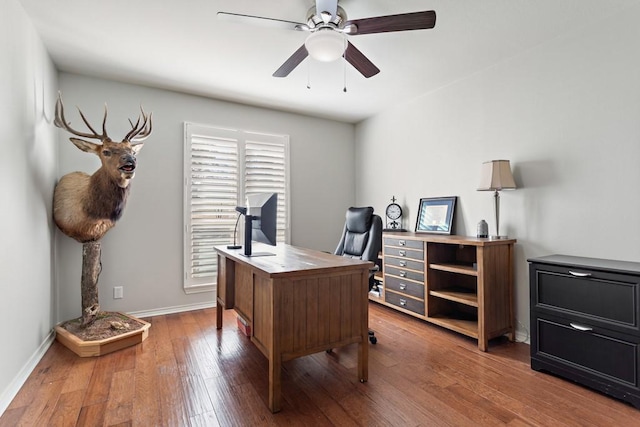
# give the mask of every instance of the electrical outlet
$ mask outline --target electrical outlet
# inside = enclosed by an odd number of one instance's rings
[[[123,286],[117,286],[113,288],[113,298],[116,299],[122,299],[123,297]]]

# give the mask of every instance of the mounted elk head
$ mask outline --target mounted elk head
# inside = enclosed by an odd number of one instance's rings
[[[152,130],[151,115],[146,115],[141,106],[141,115],[135,123],[129,120],[132,128],[121,141],[112,141],[106,132],[107,110],[106,104],[101,133],[95,131],[79,108],[80,116],[90,132],[82,132],[72,128],[65,118],[63,103],[60,94],[56,103],[54,125],[84,139],[73,137],[69,138],[74,145],[83,151],[97,155],[101,161],[101,167],[91,176],[82,172],[72,172],[62,177],[55,188],[53,213],[56,224],[62,232],[82,243],[101,239],[122,215],[130,189],[130,180],[134,177],[136,166],[136,155],[143,146],[142,141],[150,135]],[[86,139],[98,140],[99,143],[87,141]]]

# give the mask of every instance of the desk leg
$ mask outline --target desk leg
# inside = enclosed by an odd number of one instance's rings
[[[369,306],[368,297],[369,288],[368,290],[369,275],[367,270],[362,272],[361,284],[362,282],[360,295],[362,295],[361,317],[362,327],[360,343],[358,345],[358,377],[361,383],[368,381],[368,360],[369,338],[368,332],[369,330],[368,324],[369,318],[368,310]]]
[[[281,382],[282,364],[280,355],[273,355],[273,356],[269,361],[269,408],[273,414],[281,410]]]
[[[221,329],[223,325],[223,317],[224,303],[218,296],[217,300],[216,309],[216,327],[217,329]]]
[[[217,284],[216,307],[216,325],[217,329],[221,329],[223,325],[223,311],[228,308],[233,308],[235,303],[235,262],[219,254],[218,253],[217,259],[218,263]]]
[[[369,347],[368,336],[368,331],[367,335],[363,337],[362,341],[358,345],[358,377],[360,382],[364,382],[368,381],[368,351]]]

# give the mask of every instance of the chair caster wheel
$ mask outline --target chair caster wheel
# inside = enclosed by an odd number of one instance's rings
[[[371,343],[375,345],[377,342],[377,338],[374,336],[370,336],[369,339]]]

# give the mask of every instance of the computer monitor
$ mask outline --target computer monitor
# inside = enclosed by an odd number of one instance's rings
[[[245,216],[245,233],[244,256],[258,256],[275,255],[274,253],[266,252],[259,252],[253,253],[251,245],[252,240],[274,246],[276,246],[277,223],[277,193],[260,193],[247,196],[247,208],[235,208]]]

